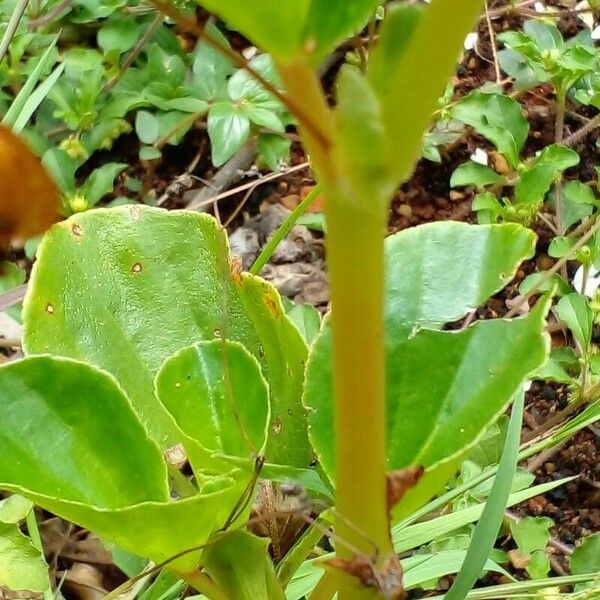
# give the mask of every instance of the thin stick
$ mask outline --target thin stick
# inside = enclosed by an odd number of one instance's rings
[[[5,57],[15,33],[26,9],[29,0],[18,0],[14,8],[7,26],[7,28],[0,43],[0,64],[4,59]]]
[[[596,128],[600,126],[600,113],[592,118],[584,125],[579,129],[564,139],[562,143],[568,146],[572,146],[582,140],[585,136]]]
[[[502,79],[498,58],[497,50],[496,46],[495,35],[492,24],[491,19],[489,15],[488,5],[488,1],[485,0],[484,7],[485,5],[485,16],[489,35],[490,39],[490,44],[493,57],[493,61],[496,77],[496,83],[499,83]]]
[[[558,260],[532,288],[518,300],[503,318],[509,318],[513,317],[529,298],[533,295],[556,273],[572,258],[575,254],[600,228],[600,220],[597,220],[593,227],[576,242],[562,258]]]
[[[3,312],[22,301],[26,293],[28,288],[28,284],[23,284],[1,294],[0,295],[0,312]]]
[[[60,16],[62,12],[66,10],[71,4],[72,0],[63,0],[57,4],[50,10],[45,14],[40,16],[36,19],[31,20],[27,25],[29,31],[33,31],[44,25],[49,23]]]
[[[216,201],[218,201],[262,184],[306,168],[310,166],[310,162],[305,162],[300,164],[279,172],[272,173],[263,177],[257,181],[253,181],[236,187],[200,202],[192,202],[187,208],[190,210],[197,210],[206,206],[211,205]]]
[[[150,3],[157,7],[162,13],[176,22],[183,30],[195,35],[227,58],[236,66],[244,69],[272,95],[282,103],[301,123],[307,131],[326,148],[331,147],[331,140],[314,121],[312,117],[306,112],[304,107],[296,103],[296,101],[280,92],[274,85],[267,80],[257,71],[241,56],[230,48],[209,34],[192,19],[182,13],[174,7],[163,0],[150,0]]]

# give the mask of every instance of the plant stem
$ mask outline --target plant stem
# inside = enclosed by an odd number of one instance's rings
[[[269,260],[279,244],[290,232],[299,218],[301,217],[317,198],[321,192],[321,185],[316,185],[311,191],[288,216],[279,228],[275,232],[264,247],[250,268],[250,274],[258,275]]]
[[[561,143],[563,139],[564,123],[567,91],[562,86],[557,88],[556,97],[556,106],[555,129],[555,140],[557,143]]]
[[[35,514],[35,509],[33,506],[27,515],[26,520],[27,527],[33,546],[44,556],[45,554]],[[44,600],[54,600],[54,594],[50,586],[43,593]]]
[[[336,522],[336,536],[344,540],[344,546],[337,544],[337,555],[343,558],[352,558],[352,553],[345,545],[354,546],[369,555],[373,555],[373,546],[377,547],[379,556],[383,561],[392,550],[389,529],[386,490],[385,373],[383,310],[383,240],[385,229],[385,213],[364,203],[351,203],[346,199],[327,196],[327,210],[328,230],[327,248],[332,304],[332,318],[336,459],[336,508],[340,515]],[[374,593],[358,593],[348,578],[342,578],[339,591],[340,600],[375,597]]]

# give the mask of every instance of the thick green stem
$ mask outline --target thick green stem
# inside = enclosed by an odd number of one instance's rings
[[[384,331],[383,318],[383,242],[386,225],[386,210],[360,198],[355,198],[336,161],[334,148],[315,137],[301,124],[303,138],[324,190],[328,233],[327,238],[327,256],[332,306],[333,362],[332,367],[334,394],[336,454],[336,508],[338,516],[334,527],[337,553],[340,558],[352,559],[358,552],[376,558],[378,566],[385,565],[392,552],[388,519],[386,473]],[[319,83],[313,72],[303,63],[279,65],[279,71],[290,94],[301,99],[324,133],[321,138],[329,141],[332,137],[332,118]],[[339,576],[338,599],[343,600],[373,599],[380,597],[376,589],[363,586],[355,576]]]
[[[384,389],[385,373],[383,307],[383,241],[385,229],[385,212],[374,209],[366,203],[328,196],[326,208],[328,231],[327,251],[332,303],[333,361],[336,455],[336,507],[339,514],[335,528],[337,554],[343,558],[352,558],[354,549],[373,557],[375,548],[382,561],[391,553],[386,491],[385,393]],[[340,586],[339,599],[378,597],[373,591],[357,592],[351,581],[345,577]]]

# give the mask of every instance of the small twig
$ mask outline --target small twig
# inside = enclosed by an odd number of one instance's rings
[[[192,197],[187,206],[188,210],[201,210],[219,200],[240,190],[233,190],[220,194],[222,190],[239,181],[243,176],[243,171],[251,166],[256,156],[256,141],[252,140],[240,148],[232,158],[219,169],[207,186],[191,193]]]
[[[233,221],[245,205],[251,195],[254,191],[262,182],[261,180],[254,182],[254,185],[248,189],[244,196],[235,209],[227,219],[224,224],[224,227],[227,228]]]
[[[51,22],[55,19],[62,15],[60,14],[69,7],[72,1],[73,0],[63,0],[57,4],[45,14],[35,19],[29,21],[27,26],[29,31],[33,31]]]
[[[18,0],[13,10],[5,32],[0,44],[0,64],[4,59],[5,57],[11,42],[14,36],[28,4],[28,0]]]
[[[562,141],[563,145],[572,146],[580,141],[588,134],[595,129],[600,126],[600,113],[592,118],[584,125],[579,129],[567,137]]]
[[[504,15],[508,13],[515,12],[530,5],[534,4],[537,0],[527,0],[517,5],[511,5],[501,8],[493,10],[489,12],[489,18],[496,18]],[[480,21],[487,17],[481,16]]]
[[[161,206],[168,200],[170,196],[181,192],[181,187],[184,187],[184,182],[186,178],[190,178],[192,173],[196,168],[202,157],[206,148],[206,139],[203,139],[199,149],[185,171],[171,182],[164,192],[159,198],[157,202],[157,206]]]
[[[503,318],[509,318],[513,317],[531,296],[538,292],[540,288],[570,260],[575,254],[600,228],[600,219],[594,223],[594,224],[580,239],[576,241],[566,254],[557,261],[545,274],[527,293],[522,295],[513,306],[506,314]]]
[[[496,83],[499,83],[502,79],[499,63],[496,45],[495,36],[490,16],[489,15],[488,2],[489,1],[485,0],[484,7],[485,5],[485,16],[489,35],[490,39],[490,44],[493,57],[493,62],[495,71],[496,79]]]
[[[1,294],[0,295],[0,312],[3,312],[22,301],[25,296],[26,292],[28,288],[28,284],[23,284]]]
[[[564,441],[554,446],[543,451],[528,461],[525,467],[526,470],[534,474],[559,451],[563,448],[566,444],[568,440],[564,440]]]

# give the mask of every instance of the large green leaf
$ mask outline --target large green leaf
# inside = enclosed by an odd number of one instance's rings
[[[483,431],[505,408],[515,390],[527,374],[542,363],[546,355],[546,344],[541,332],[546,307],[544,302],[525,319],[513,321],[498,320],[479,323],[461,332],[443,332],[421,328],[436,327],[459,318],[505,284],[520,262],[532,253],[534,239],[530,232],[519,226],[473,226],[456,223],[437,223],[406,231],[389,238],[386,246],[387,276],[385,301],[386,323],[386,378],[388,453],[389,469],[398,469],[413,464],[424,465],[428,470],[420,490],[410,501],[422,501],[443,478],[451,475],[455,465],[453,461],[475,442]],[[326,322],[313,347],[307,371],[304,400],[308,408],[311,437],[326,473],[332,476],[335,462],[332,433],[334,425],[331,372],[331,329]]]
[[[361,29],[372,15],[379,4],[379,0],[304,0],[256,0],[250,4],[242,0],[197,0],[199,4],[219,16],[229,24],[239,30],[256,44],[279,59],[292,59],[306,53],[314,63],[324,56],[337,45]]]
[[[513,277],[520,263],[534,254],[535,236],[530,230],[514,224],[476,226],[455,222],[438,222],[410,229],[388,237],[385,243],[386,271],[386,319],[388,328],[403,326],[436,327],[458,319],[479,306],[489,297],[504,287]]]
[[[474,443],[480,434],[501,412],[522,380],[546,358],[546,345],[541,334],[544,312],[539,307],[528,318],[513,321],[497,320],[480,322],[461,332],[422,330],[407,339],[407,330],[396,326],[387,330],[387,421],[389,469],[399,469],[411,465],[430,467],[460,453]],[[331,353],[331,330],[327,326],[317,340],[309,362],[304,400],[310,409],[309,421],[312,440],[326,472],[331,475],[334,470],[334,447],[331,433],[334,421],[329,360]]]
[[[223,338],[238,341],[258,359],[270,389],[272,407],[271,434],[267,451],[268,461],[306,468],[312,459],[300,397],[307,349],[298,332],[285,316],[276,290],[261,279],[232,271],[225,233],[211,217],[190,212],[170,212],[141,206],[124,206],[85,212],[53,227],[40,246],[24,310],[24,345],[27,353],[52,353],[88,361],[112,373],[127,393],[136,412],[155,441],[164,448],[180,441],[177,427],[154,395],[154,378],[164,361],[183,347],[199,341]]]
[[[71,359],[35,356],[0,367],[0,387],[2,394],[0,405],[0,455],[11,458],[0,462],[0,488],[21,494],[50,511],[94,531],[133,553],[159,561],[206,542],[210,534],[223,524],[247,482],[247,477],[222,477],[207,480],[198,495],[176,502],[171,501],[167,483],[167,471],[158,446],[150,439],[112,376],[95,368]],[[197,554],[181,558],[175,566],[180,569],[193,568],[199,559]]]
[[[20,481],[22,485],[34,489],[39,486],[57,490],[64,499],[96,504],[110,508],[168,498],[165,467],[158,447],[150,441],[124,395],[111,376],[94,368],[70,359],[43,357],[30,357],[3,367],[0,372],[1,404],[0,455],[12,459],[0,461],[0,482]]]
[[[291,57],[300,50],[302,32],[312,0],[255,0],[251,4],[244,0],[197,0],[198,4],[222,18],[229,25],[236,28],[253,42],[264,50],[278,57]]]
[[[216,340],[209,342],[203,342],[183,349],[166,361],[159,373],[156,382],[158,398],[174,418],[181,430],[210,452],[237,457],[253,458],[262,453],[266,442],[269,411],[268,388],[261,374],[258,362],[238,343]]]

